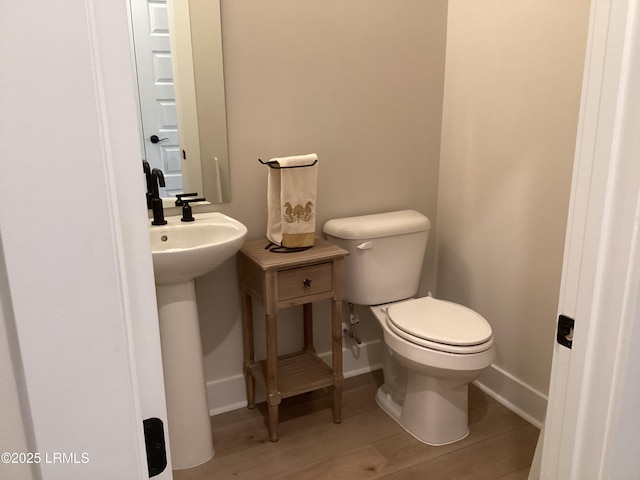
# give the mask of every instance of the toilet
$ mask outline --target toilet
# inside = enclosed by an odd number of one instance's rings
[[[436,446],[445,445],[465,438],[468,434],[468,384],[475,380],[492,362],[495,356],[491,326],[481,315],[464,306],[431,297],[413,298],[418,291],[426,245],[431,224],[428,218],[413,209],[329,220],[322,228],[328,240],[350,252],[346,258],[344,300],[352,304],[368,305],[381,325],[386,345],[383,364],[384,383],[377,391],[376,398],[378,405],[408,432],[423,443]]]

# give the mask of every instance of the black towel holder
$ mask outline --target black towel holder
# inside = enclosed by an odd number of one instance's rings
[[[271,161],[265,162],[260,159],[258,159],[259,163],[260,163],[274,169],[282,169],[299,168],[303,168],[310,167],[316,165],[318,161],[317,159],[312,163],[308,165],[300,165],[283,167],[279,165],[276,161]]]

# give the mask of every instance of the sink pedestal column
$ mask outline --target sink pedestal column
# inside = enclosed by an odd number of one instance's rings
[[[172,465],[175,470],[190,468],[204,463],[213,457],[214,452],[212,440],[211,427],[205,385],[201,342],[194,280],[185,283],[156,286],[167,409],[168,427]]]

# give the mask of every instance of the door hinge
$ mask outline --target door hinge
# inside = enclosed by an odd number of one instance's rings
[[[570,349],[572,348],[572,343],[574,331],[574,319],[571,318],[564,315],[560,315],[558,320],[557,335],[556,339],[558,343]]]
[[[158,475],[164,471],[167,465],[166,449],[164,432],[162,419],[156,418],[148,418],[143,420],[145,443],[147,459],[149,478]]]

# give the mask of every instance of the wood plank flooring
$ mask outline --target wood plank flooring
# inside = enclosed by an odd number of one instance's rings
[[[285,399],[280,406],[279,442],[269,443],[266,425],[266,404],[258,404],[254,410],[242,409],[212,417],[215,457],[205,464],[191,469],[173,472],[175,480],[244,479],[385,479],[389,480],[408,479],[432,480],[475,479],[526,480],[537,441],[539,430],[473,386],[469,395],[470,435],[463,440],[447,446],[433,447],[425,445],[413,438],[376,405],[375,393],[383,375],[380,371],[345,380],[343,396],[342,424],[332,423],[332,396],[328,389]]]

